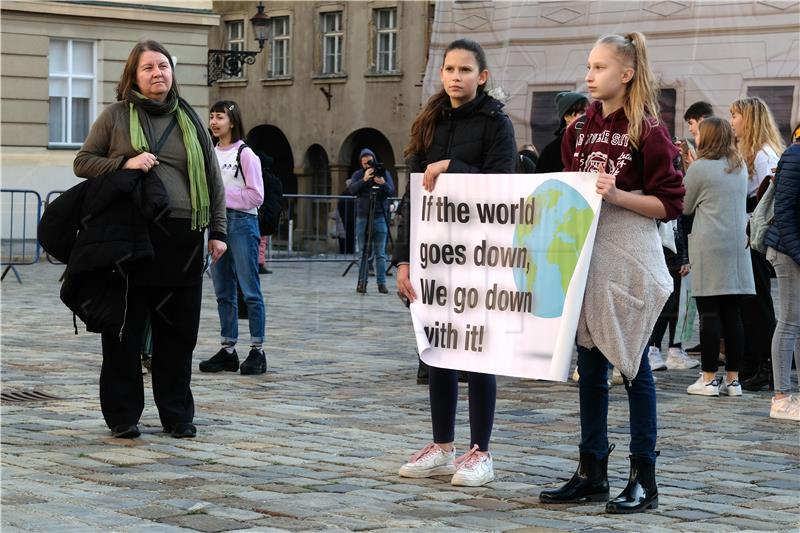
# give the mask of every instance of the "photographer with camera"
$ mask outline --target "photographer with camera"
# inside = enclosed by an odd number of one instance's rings
[[[357,253],[367,256],[359,262],[358,293],[366,293],[367,277],[367,265],[372,262],[366,249],[370,244],[375,260],[375,269],[379,293],[389,293],[386,284],[386,264],[385,249],[388,232],[388,223],[389,211],[387,199],[395,194],[395,186],[391,175],[378,160],[376,155],[368,147],[360,151],[360,163],[362,168],[356,171],[347,182],[348,191],[356,197],[356,231]],[[371,228],[368,222],[372,219]]]

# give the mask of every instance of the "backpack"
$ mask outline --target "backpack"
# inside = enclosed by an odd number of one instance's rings
[[[775,187],[774,183],[770,182],[766,191],[757,205],[749,222],[750,235],[749,242],[751,248],[763,254],[766,253],[766,247],[764,242],[766,234],[773,222],[774,218],[774,201]]]
[[[265,160],[268,156],[259,150],[249,148],[260,158],[264,193],[264,199],[261,206],[258,207],[258,219],[260,234],[263,236],[270,236],[277,232],[279,226],[282,212],[283,189],[281,180],[270,169],[270,164]],[[236,160],[237,166],[236,176],[240,173],[246,184],[246,178],[242,169],[240,160],[242,150],[249,146],[244,143],[238,149]]]

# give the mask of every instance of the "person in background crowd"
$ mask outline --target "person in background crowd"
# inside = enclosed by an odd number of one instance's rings
[[[781,155],[775,177],[774,216],[773,222],[766,234],[767,258],[775,269],[778,286],[778,319],[772,342],[772,365],[774,377],[775,391],[770,411],[770,418],[800,421],[800,396],[791,395],[791,379],[792,351],[800,379],[800,124],[792,134],[793,144]]]
[[[692,268],[692,294],[695,298],[701,322],[701,348],[702,374],[686,389],[689,395],[717,396],[721,393],[730,396],[742,396],[742,389],[738,377],[743,357],[743,328],[740,308],[743,295],[755,294],[752,266],[746,248],[746,235],[743,229],[746,224],[747,167],[735,147],[732,128],[728,122],[716,117],[709,117],[700,124],[697,160],[690,166],[685,179],[686,192],[684,210],[687,215],[694,214],[692,232],[689,236],[689,258]],[[725,376],[722,381],[716,380],[721,327],[725,330],[726,345]]]
[[[517,155],[516,172],[520,174],[530,174],[535,173],[539,155],[536,147],[532,144],[528,143],[521,146]]]
[[[677,326],[679,301],[682,280],[690,271],[689,261],[685,234],[683,226],[683,217],[678,217],[674,230],[670,227],[668,231],[674,231],[676,252],[664,246],[662,248],[666,264],[673,281],[673,291],[663,309],[657,321],[650,339],[648,357],[652,371],[695,368],[700,365],[699,361],[688,356],[682,348],[682,342],[675,342],[675,335]],[[664,334],[669,328],[669,342],[666,363],[661,354],[661,346]]]
[[[585,113],[590,101],[584,94],[566,91],[557,94],[555,98],[556,113],[560,122],[559,127],[555,132],[556,138],[549,143],[542,151],[536,166],[536,173],[562,172],[564,168],[561,156],[561,146],[564,133],[567,127]]]
[[[215,150],[225,188],[229,251],[211,269],[221,326],[221,348],[213,357],[200,363],[199,367],[202,372],[236,371],[240,369],[241,374],[262,374],[266,372],[267,364],[263,346],[265,336],[266,308],[258,274],[259,236],[257,208],[263,203],[264,191],[260,158],[244,142],[244,127],[239,106],[234,101],[225,100],[215,103],[210,110],[210,127],[214,136],[218,141]],[[247,310],[250,336],[250,350],[246,359],[240,366],[235,346],[238,340],[238,313],[237,284],[241,289]]]
[[[389,292],[386,286],[386,261],[385,250],[388,233],[388,221],[389,213],[388,198],[395,194],[395,186],[390,172],[380,165],[375,154],[369,148],[363,148],[360,153],[359,158],[362,169],[356,170],[347,182],[347,188],[350,193],[357,196],[355,207],[356,211],[356,219],[355,232],[358,253],[362,253],[366,245],[365,238],[368,234],[368,221],[371,192],[376,192],[376,197],[373,218],[371,250],[375,264],[376,280],[379,292],[385,294]],[[359,264],[359,280],[365,280],[368,274],[361,270],[372,265],[372,257],[368,257],[365,264]],[[366,293],[366,282],[359,281],[357,288],[357,293]]]
[[[733,102],[730,107],[731,123],[737,139],[737,149],[745,161],[749,175],[747,195],[747,212],[751,213],[757,204],[759,187],[768,176],[772,176],[778,161],[778,155],[785,148],[769,107],[758,97],[748,97]],[[742,320],[746,325],[744,341],[745,345],[744,376],[741,383],[744,390],[757,391],[772,385],[771,342],[776,324],[773,300],[771,294],[771,278],[773,271],[764,254],[750,249],[756,294],[755,298],[749,298],[742,302]],[[729,344],[726,339],[726,355]]]
[[[676,141],[676,145],[681,149],[683,168],[685,173],[689,166],[696,158],[697,141],[699,130],[699,124],[706,118],[714,116],[713,107],[708,103],[704,101],[698,101],[689,106],[684,114],[683,119],[687,123],[690,134],[690,139]]]

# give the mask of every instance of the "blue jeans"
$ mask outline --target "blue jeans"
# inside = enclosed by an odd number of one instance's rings
[[[600,350],[596,348],[589,349],[578,346],[578,360],[581,433],[580,451],[593,454],[599,459],[607,455],[609,447],[607,429],[609,390],[607,377],[610,365]],[[655,449],[657,433],[656,397],[653,377],[646,350],[636,376],[631,382],[624,376],[624,384],[628,395],[630,428],[631,437],[630,448],[631,455],[644,462],[655,463],[657,455]]]
[[[263,344],[265,333],[266,308],[260,284],[258,269],[258,256],[260,237],[256,215],[227,209],[227,250],[217,262],[212,265],[211,273],[218,305],[221,327],[221,339],[223,344],[236,344],[238,337],[237,282],[242,291],[248,312],[250,339],[251,344]]]
[[[386,265],[385,248],[388,231],[386,220],[383,213],[376,212],[373,224],[372,247],[372,255],[375,259],[375,268],[377,284],[386,284]],[[367,217],[362,217],[358,216],[356,220],[356,231],[357,253],[361,254],[364,244],[365,233],[367,222]],[[366,280],[369,260],[359,264],[359,280]]]

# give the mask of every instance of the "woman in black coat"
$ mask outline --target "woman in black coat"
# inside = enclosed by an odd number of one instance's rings
[[[502,110],[503,104],[486,94],[485,87],[489,75],[484,52],[475,41],[460,39],[450,44],[445,52],[441,75],[443,89],[431,98],[413,123],[410,142],[405,152],[411,172],[424,172],[423,187],[429,192],[433,191],[438,176],[443,173],[514,173],[516,152],[513,128],[510,120]],[[493,464],[488,448],[493,422],[496,397],[496,381],[494,375],[472,372],[468,373],[471,439],[469,452],[456,461],[453,445],[458,388],[458,370],[429,367],[429,381],[433,435],[433,442],[415,454],[400,470],[400,476],[420,478],[453,473],[452,485],[479,486],[494,480]],[[412,303],[417,297],[409,277],[409,244],[410,226],[409,194],[407,189],[401,226],[392,262],[398,265],[397,282],[399,292]]]

